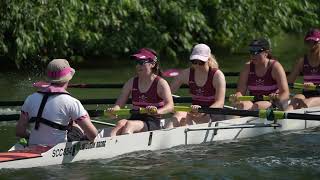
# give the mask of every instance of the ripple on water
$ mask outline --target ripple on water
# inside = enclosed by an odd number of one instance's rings
[[[317,179],[320,174],[320,141],[319,143],[320,134],[312,130],[308,131],[272,134],[253,138],[233,141],[209,143],[197,145],[180,146],[166,150],[152,151],[142,151],[118,156],[114,158],[85,161],[70,164],[41,168],[42,178],[51,179],[99,179],[103,178],[116,179],[143,179],[147,178],[170,179],[191,179],[195,178],[200,179],[275,179]],[[30,177],[32,173],[37,173],[39,168],[32,168],[27,170],[27,174],[18,173],[18,177]],[[14,172],[8,174],[12,178]]]

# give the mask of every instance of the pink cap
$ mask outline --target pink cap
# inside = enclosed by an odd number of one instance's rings
[[[306,41],[310,40],[314,41],[318,41],[316,42],[320,41],[320,30],[318,29],[311,29],[306,35],[304,39]]]
[[[157,61],[157,57],[155,52],[151,50],[144,48],[141,49],[136,53],[132,55],[131,54],[131,58],[133,58],[135,60],[146,60],[152,62]]]

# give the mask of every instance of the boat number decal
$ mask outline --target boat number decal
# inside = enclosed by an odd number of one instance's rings
[[[70,147],[61,148],[53,149],[52,153],[52,157],[67,156],[75,156],[75,155],[78,151],[87,149],[98,148],[105,147],[106,145],[106,141],[100,141],[96,142],[91,142],[79,143],[75,144]]]

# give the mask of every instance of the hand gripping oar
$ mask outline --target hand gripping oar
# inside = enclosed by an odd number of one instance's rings
[[[292,88],[299,89],[312,90],[316,91],[320,91],[320,86],[318,85],[313,85],[305,86],[304,84],[300,83],[289,83],[289,86]]]
[[[199,108],[198,111],[200,113],[212,114],[229,115],[244,116],[248,116],[257,117],[269,120],[286,119],[308,120],[313,120],[320,121],[320,115],[311,114],[297,113],[290,113],[282,111],[274,111],[270,109],[266,110],[251,111],[247,110],[224,109],[222,109],[224,108]],[[183,111],[190,112],[191,108],[190,107],[182,106],[175,106],[175,110],[178,111]]]

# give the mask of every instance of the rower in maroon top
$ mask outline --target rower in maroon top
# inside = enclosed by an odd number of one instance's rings
[[[270,62],[271,64],[268,67],[267,71],[266,72],[263,76],[258,76],[255,72],[255,64],[251,62],[250,63],[250,71],[248,77],[248,87],[249,95],[252,96],[259,96],[268,95],[274,93],[276,93],[278,90],[277,83],[275,79],[273,79],[272,74],[273,67],[276,62],[277,61],[274,61],[271,63],[271,60]]]
[[[189,79],[189,91],[192,97],[192,104],[195,105],[200,105],[204,107],[210,107],[215,101],[215,88],[213,85],[212,80],[215,74],[218,69],[216,68],[209,68],[208,74],[207,76],[207,80],[203,86],[198,86],[195,81],[195,70],[192,68],[190,68]]]
[[[191,107],[192,111],[190,113],[184,112],[176,112],[172,118],[166,120],[166,127],[169,128],[188,124],[189,125],[196,123],[204,123],[209,122],[212,118],[216,118],[218,116],[210,116],[206,114],[202,114],[197,112],[198,108],[203,107],[219,108],[223,108],[226,88],[226,84],[224,75],[218,68],[218,64],[216,60],[212,54],[210,49],[207,45],[203,44],[197,44],[193,49],[190,57],[191,67],[183,70],[180,73],[173,81],[170,85],[172,92],[177,92],[181,85],[184,84],[189,85],[189,91],[192,97],[192,103]]]
[[[284,109],[287,107],[289,96],[289,90],[285,72],[283,68],[279,62],[273,59],[271,55],[269,42],[265,39],[258,39],[251,42],[249,46],[251,60],[246,63],[244,68],[240,74],[238,82],[237,90],[235,94],[230,95],[230,99],[235,107],[236,106],[239,109],[249,109],[253,110],[264,109],[270,108],[272,105],[276,105],[279,109]],[[248,90],[249,94],[258,98],[264,95],[269,96],[272,102],[268,101],[258,101],[254,102],[248,101],[237,101],[238,97],[246,95]]]
[[[118,110],[125,105],[131,94],[132,100],[133,109],[146,108],[147,114],[132,114],[130,118],[126,119],[119,120],[116,127],[112,130],[111,135],[112,136],[124,134],[128,134],[146,131],[150,131],[160,129],[160,118],[162,114],[165,114],[173,111],[173,101],[169,85],[166,80],[160,77],[159,62],[156,54],[152,49],[143,48],[130,57],[136,62],[136,69],[137,75],[128,80],[125,84],[120,95],[115,104],[112,108],[108,108],[106,111],[113,115],[115,111]]]
[[[320,29],[312,29],[308,31],[304,39],[305,44],[308,48],[308,52],[295,63],[288,78],[288,83],[294,83],[298,76],[301,74],[303,75],[304,85],[307,89],[309,86],[320,85]],[[288,110],[297,109],[304,107],[309,107],[320,106],[320,90],[311,91],[313,90],[303,90],[302,94],[297,94],[292,98],[290,106],[289,105]]]
[[[140,91],[139,86],[139,78],[137,77],[134,78],[133,82],[132,91],[131,89],[132,97],[132,101],[133,109],[138,109],[142,107],[145,108],[149,106],[154,106],[158,108],[158,109],[164,106],[164,102],[162,98],[158,95],[157,90],[158,83],[160,79],[160,78],[158,75],[153,81],[149,89],[145,92],[144,93]]]

